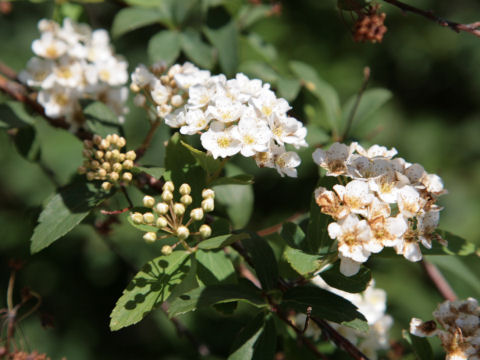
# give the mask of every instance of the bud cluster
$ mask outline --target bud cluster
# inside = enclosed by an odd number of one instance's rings
[[[85,174],[89,181],[96,180],[103,180],[102,187],[105,191],[110,190],[113,185],[120,181],[129,184],[134,176],[128,171],[133,168],[136,157],[135,151],[131,150],[125,153],[120,150],[126,146],[126,139],[116,134],[112,134],[103,139],[99,135],[95,135],[92,140],[85,140],[83,154],[85,158],[83,165],[78,168],[78,173]]]
[[[185,183],[180,186],[178,190],[180,197],[179,201],[174,201],[174,193],[175,187],[172,181],[168,181],[163,185],[161,197],[162,201],[158,202],[151,196],[145,196],[143,199],[143,205],[152,210],[144,213],[137,212],[131,213],[131,218],[134,223],[140,225],[148,225],[169,234],[159,237],[164,238],[174,235],[183,243],[192,235],[198,235],[203,239],[210,237],[212,232],[210,226],[206,224],[202,224],[197,232],[190,232],[189,226],[194,222],[199,222],[203,220],[206,213],[214,210],[214,191],[210,189],[204,189],[202,192],[202,198],[201,207],[191,209],[189,213],[187,212],[187,208],[193,203],[193,199],[191,195],[191,186]],[[148,242],[153,242],[159,239],[156,231],[149,231],[142,237]],[[162,252],[166,255],[171,252],[172,248],[168,246],[164,246]],[[184,225],[185,214],[189,214],[189,219]]]
[[[387,14],[378,12],[379,5],[370,7],[365,13],[362,13],[355,23],[353,33],[355,42],[364,42],[368,41],[374,43],[383,41],[383,37],[387,30],[386,25],[385,27],[384,22]]]
[[[440,304],[433,313],[435,319],[442,328],[438,328],[436,322],[432,320],[424,322],[420,319],[416,318],[412,318],[410,325],[410,332],[417,336],[424,337],[439,336],[443,347],[447,353],[446,359],[480,359],[480,307],[477,300],[473,298],[468,298],[467,300],[459,301],[446,301]]]
[[[361,263],[367,261],[371,253],[378,253],[385,247],[393,247],[396,252],[412,262],[423,259],[419,244],[429,249],[432,247],[432,240],[444,241],[435,232],[439,220],[441,207],[436,204],[437,198],[445,192],[441,178],[437,175],[427,173],[421,165],[408,163],[402,158],[393,158],[398,151],[375,145],[366,150],[357,143],[353,143],[349,146],[335,142],[327,151],[318,148],[313,154],[314,161],[328,171],[326,175],[340,177],[345,186],[338,184],[333,186],[333,191],[322,187],[315,190],[315,199],[322,212],[337,220],[328,225],[329,236],[338,241],[339,257],[341,261],[340,270],[347,277],[357,273]]]

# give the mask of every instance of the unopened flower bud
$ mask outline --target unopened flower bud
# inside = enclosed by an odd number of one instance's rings
[[[148,196],[148,195],[143,197],[143,205],[146,207],[152,208],[155,204],[155,200],[152,196]]]
[[[107,172],[111,170],[111,164],[109,162],[106,162],[102,163],[101,167],[107,171]]]
[[[194,221],[198,221],[202,220],[204,216],[204,212],[202,208],[194,208],[196,209],[192,209],[190,213],[190,218],[194,220]]]
[[[124,172],[126,173],[123,173],[122,177],[123,181],[128,182],[132,181],[133,177],[132,173],[128,172]]]
[[[126,158],[126,155],[124,153],[120,153],[118,159],[119,162],[123,162]]]
[[[168,204],[161,202],[163,203],[158,203],[155,207],[155,211],[159,214],[163,215],[167,213],[169,210],[169,206]]]
[[[165,256],[167,256],[171,254],[173,250],[171,246],[167,245],[164,245],[161,250],[162,254]]]
[[[162,216],[159,216],[156,221],[156,226],[162,229],[168,226],[168,222],[166,218]]]
[[[122,164],[124,169],[128,170],[132,169],[134,165],[133,162],[134,161],[128,160],[124,160]]]
[[[172,181],[169,181],[165,182],[165,183],[162,188],[164,191],[168,191],[173,192],[174,190],[174,185]]]
[[[122,165],[119,163],[114,163],[112,169],[113,167],[113,171],[120,173],[122,169]]]
[[[135,106],[139,107],[143,107],[146,103],[146,98],[145,96],[141,94],[137,94],[134,98],[134,100],[133,101]]]
[[[136,159],[136,155],[135,151],[131,150],[126,153],[126,159],[129,160],[134,161]]]
[[[77,170],[78,174],[85,174],[87,170],[86,167],[83,166],[79,166]]]
[[[201,205],[202,209],[206,212],[210,212],[214,210],[214,199],[212,198],[206,198],[206,199],[202,201]]]
[[[181,203],[175,203],[173,207],[173,210],[176,215],[180,216],[184,214],[185,212],[185,206]]]
[[[92,154],[91,150],[85,149],[82,150],[82,155],[86,158],[90,158]]]
[[[140,87],[136,84],[135,83],[131,83],[130,86],[131,91],[134,92],[138,92],[140,91]]]
[[[191,188],[189,184],[188,184],[185,183],[180,186],[179,191],[181,195],[189,195],[191,192]]]
[[[104,154],[104,152],[99,150],[95,152],[95,158],[100,160],[101,159],[103,158]]]
[[[131,218],[135,225],[136,224],[143,224],[143,215],[141,213],[137,212],[131,214]]]
[[[176,107],[178,107],[182,105],[183,103],[183,99],[180,94],[179,96],[178,94],[173,96],[172,96],[171,100],[171,104]]]
[[[189,195],[183,195],[180,200],[182,204],[186,205],[187,206],[191,204],[193,200],[191,196]]]
[[[90,140],[84,140],[83,143],[85,148],[90,149],[93,147],[93,142]]]
[[[118,149],[114,149],[113,151],[112,149],[112,158],[113,160],[117,160],[118,162],[120,154],[120,153]]]
[[[105,179],[107,175],[107,171],[105,169],[101,168],[97,171],[97,174],[101,179]]]
[[[113,172],[109,173],[109,179],[115,182],[118,181],[119,177],[119,174],[116,172]]]
[[[101,140],[101,141],[99,145],[99,149],[100,148],[104,150],[107,150],[110,146],[110,142],[105,139]]]
[[[214,199],[215,195],[214,191],[211,189],[203,189],[202,193],[202,197],[205,199],[210,198]]]
[[[184,240],[188,238],[190,234],[189,229],[185,226],[179,226],[176,231],[177,237],[182,240]]]
[[[100,167],[100,163],[96,160],[94,160],[90,162],[90,167],[93,169],[98,169]]]
[[[163,201],[169,202],[170,201],[173,199],[173,193],[171,191],[165,190],[164,190],[161,195]]]
[[[95,134],[97,135],[94,135],[92,140],[94,144],[98,146],[101,143],[102,139],[99,135]]]
[[[108,137],[107,135],[107,140],[108,140],[114,145],[117,145],[118,139],[119,141],[119,136],[117,134],[108,135],[111,137],[110,138],[109,140]]]
[[[119,148],[123,148],[126,144],[126,139],[123,137],[119,137],[119,138],[116,143]]]
[[[199,231],[200,234],[203,239],[210,237],[212,233],[211,227],[206,224],[204,224],[200,226]]]
[[[147,242],[148,242],[152,243],[156,241],[157,237],[156,233],[154,232],[148,232],[144,234],[143,239]]]
[[[91,181],[95,179],[95,173],[90,171],[88,173],[87,171],[86,177],[88,181]]]
[[[112,185],[113,184],[107,181],[103,182],[101,185],[103,190],[105,191],[109,191],[111,189]]]
[[[104,156],[106,160],[110,160],[112,157],[112,152],[110,151],[106,151]]]
[[[145,224],[153,224],[155,220],[155,217],[152,212],[148,212],[143,214],[143,220]]]

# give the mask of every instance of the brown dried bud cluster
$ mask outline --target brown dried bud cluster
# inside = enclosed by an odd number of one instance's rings
[[[92,140],[85,140],[83,154],[85,158],[83,165],[78,168],[78,173],[85,174],[89,181],[96,180],[103,180],[102,187],[106,192],[115,184],[122,182],[127,184],[132,181],[133,175],[128,171],[133,168],[136,157],[136,153],[132,150],[125,153],[121,149],[125,147],[126,143],[126,139],[116,134],[112,134],[103,139],[99,136],[95,135]]]
[[[357,20],[354,26],[353,33],[354,37],[354,41],[359,42],[364,42],[368,41],[374,43],[382,41],[383,37],[387,30],[387,28],[384,24],[386,13],[378,13],[379,5],[377,5],[372,7],[365,13],[361,15]]]

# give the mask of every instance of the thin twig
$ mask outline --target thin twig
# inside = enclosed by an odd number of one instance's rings
[[[156,131],[156,130],[161,123],[161,121],[157,119],[157,120],[153,122],[144,140],[140,146],[134,151],[137,155],[136,159],[138,160],[140,158],[144,155],[150,144]]]
[[[346,127],[342,137],[342,141],[346,139],[353,123],[359,105],[364,92],[365,91],[369,81],[370,77],[370,69],[369,67],[365,67],[363,72],[364,76],[363,81],[361,87],[358,92],[357,95],[355,102],[352,108],[348,118]]]
[[[302,333],[305,333],[308,328],[311,316],[312,308],[313,307],[309,306],[308,305],[306,313],[306,317],[304,327]]]
[[[477,37],[480,37],[480,21],[468,24],[463,24],[447,20],[437,16],[431,11],[420,9],[397,0],[382,0],[392,5],[397,7],[406,12],[410,12],[424,17],[434,22],[443,27],[447,27],[454,31],[458,33],[462,31],[472,34]]]
[[[457,296],[451,287],[438,268],[433,264],[423,259],[421,262],[422,267],[428,276],[444,299],[449,301],[453,301],[457,300]]]
[[[121,188],[121,190],[125,197],[129,205],[129,207],[130,209],[134,207],[133,203],[128,194],[126,190],[125,186],[122,185]]]
[[[1,73],[12,80],[15,80],[17,77],[17,73],[11,68],[7,65],[1,62],[0,63],[0,73]]]
[[[124,213],[130,210],[131,208],[130,206],[119,210],[115,210],[111,211],[105,210],[102,209],[100,212],[105,215],[116,215]]]
[[[257,231],[257,234],[262,237],[265,236],[278,232],[282,227],[285,222],[290,222],[294,221],[300,217],[305,213],[302,212],[296,212],[284,221],[267,228]]]

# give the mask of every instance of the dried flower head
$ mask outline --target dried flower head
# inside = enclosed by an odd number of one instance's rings
[[[378,12],[380,6],[378,4],[373,6],[368,7],[364,12],[360,12],[357,21],[355,22],[353,31],[354,41],[359,42],[364,42],[368,41],[374,43],[383,41],[383,37],[387,30],[387,28],[384,24],[384,22],[387,14]]]

